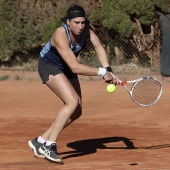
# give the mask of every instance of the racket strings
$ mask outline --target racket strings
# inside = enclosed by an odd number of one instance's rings
[[[135,84],[133,88],[132,93],[133,100],[140,104],[145,105],[149,105],[157,101],[159,96],[160,96],[161,88],[161,84],[157,81],[153,79],[147,79],[145,80],[139,81],[139,82]]]

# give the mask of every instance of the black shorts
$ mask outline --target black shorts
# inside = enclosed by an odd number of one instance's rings
[[[65,74],[65,76],[69,79],[71,79],[78,78],[77,74],[74,74],[69,68],[68,66],[65,70],[64,68],[63,70],[48,62],[40,58],[39,57],[38,70],[39,74],[41,78],[43,84],[45,84],[49,79],[49,75],[53,75],[54,76],[60,74]]]

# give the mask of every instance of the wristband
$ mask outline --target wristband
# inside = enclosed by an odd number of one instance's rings
[[[99,67],[98,75],[101,76],[105,76],[107,70],[104,68]]]
[[[109,72],[113,72],[112,68],[109,66],[104,68]]]

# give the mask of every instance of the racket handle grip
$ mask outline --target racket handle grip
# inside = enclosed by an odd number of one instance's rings
[[[121,85],[123,86],[128,82],[124,81],[119,80],[118,85]]]

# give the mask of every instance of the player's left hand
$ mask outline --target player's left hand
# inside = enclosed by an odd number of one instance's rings
[[[119,82],[119,80],[117,76],[115,76],[111,71],[110,74],[112,75],[113,81],[112,79],[113,84],[117,85]]]
[[[107,83],[112,83],[116,85],[118,84],[119,80],[117,76],[115,76],[112,72],[108,72],[107,70],[105,77],[104,75],[103,80]]]

